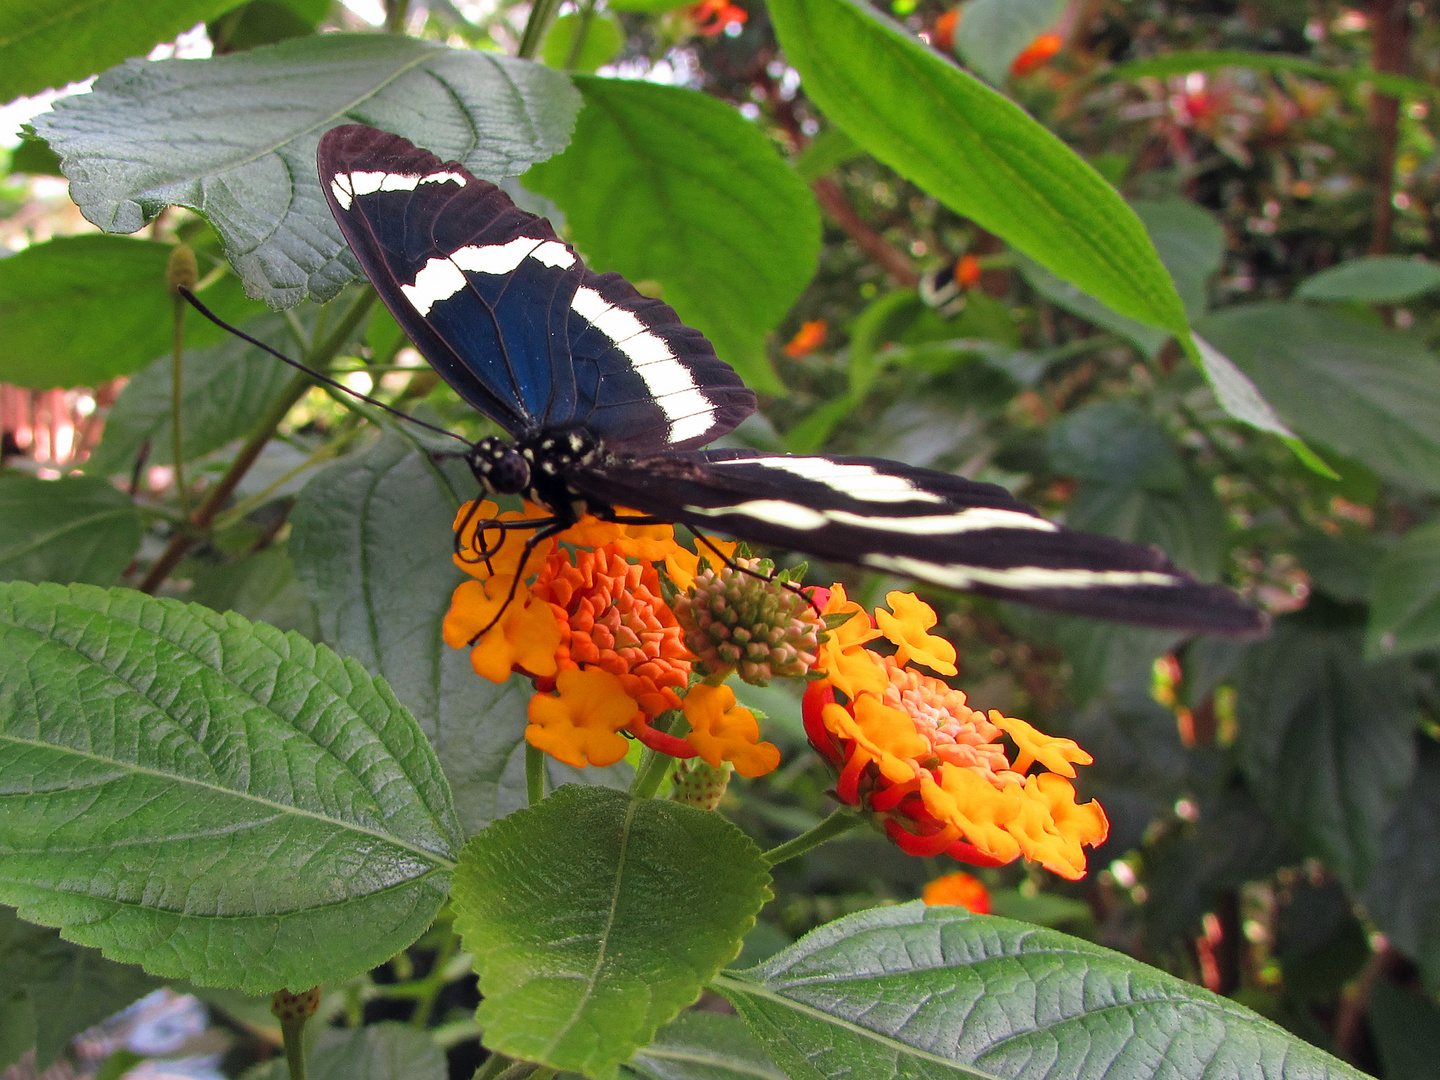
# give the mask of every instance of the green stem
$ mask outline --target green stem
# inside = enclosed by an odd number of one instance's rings
[[[182,442],[182,396],[183,384],[184,316],[188,305],[183,298],[177,295],[174,300],[174,309],[172,351],[172,457],[175,487],[182,514],[189,516],[189,500],[184,476]]]
[[[595,0],[585,0],[580,10],[580,16],[574,37],[570,45],[564,67],[566,71],[574,70],[580,58],[586,38],[594,17]]]
[[[281,1026],[283,1044],[289,1072],[290,1080],[306,1080],[306,1063],[303,1034],[306,1020],[282,1021]]]
[[[526,785],[528,806],[537,806],[545,797],[545,755],[543,751],[527,742],[525,747]]]
[[[520,58],[533,60],[556,13],[561,5],[561,0],[534,0],[533,5],[516,54]]]
[[[791,840],[777,846],[764,853],[763,857],[768,864],[773,866],[799,855],[863,824],[865,820],[850,807],[840,806],[815,826]]]
[[[512,1059],[503,1054],[492,1051],[475,1073],[472,1080],[494,1080],[515,1063]]]
[[[282,396],[267,412],[219,481],[210,488],[201,504],[191,517],[192,529],[176,533],[138,587],[142,591],[152,593],[161,585],[201,533],[207,531],[289,411],[308,391],[313,382],[306,372],[297,372]],[[329,335],[307,354],[304,362],[312,369],[323,372],[347,342],[377,299],[374,288],[367,286],[359,294]]]
[[[437,950],[429,973],[421,983],[421,993],[416,996],[415,1009],[411,1019],[411,1026],[421,1030],[425,1029],[436,999],[447,982],[447,968],[459,947],[459,937],[452,932],[447,934]]]
[[[406,18],[410,0],[387,0],[386,7],[386,30],[392,34],[404,34]]]
[[[668,755],[646,748],[629,791],[630,796],[635,799],[648,799],[653,798],[676,760]],[[677,714],[672,711],[664,713],[657,717],[652,726],[657,730],[668,734],[676,721]]]

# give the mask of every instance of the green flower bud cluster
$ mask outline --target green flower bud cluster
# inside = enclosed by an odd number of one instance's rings
[[[734,767],[726,760],[717,768],[698,758],[678,760],[671,776],[672,788],[670,800],[704,810],[715,810],[723,799]]]
[[[743,573],[731,568],[707,569],[697,575],[688,593],[678,598],[673,606],[688,648],[700,660],[695,669],[707,678],[734,670],[748,683],[764,687],[771,679],[803,677],[813,665],[824,628],[821,619],[807,601],[781,580],[770,580],[765,571],[769,565],[758,559],[739,559],[736,564],[753,573]]]

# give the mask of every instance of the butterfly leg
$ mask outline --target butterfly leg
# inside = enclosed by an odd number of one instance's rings
[[[495,616],[469,639],[468,644],[472,646],[501,620],[516,596],[519,582],[524,575],[523,568],[527,566],[531,555],[540,544],[570,527],[569,523],[557,518],[551,518],[547,524],[537,530],[525,542],[519,564],[522,569],[512,577],[511,583],[504,602]],[[514,527],[518,522],[499,522],[500,527]]]

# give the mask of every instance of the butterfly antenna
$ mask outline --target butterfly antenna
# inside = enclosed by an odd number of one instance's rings
[[[340,382],[315,370],[300,362],[292,359],[270,346],[221,319],[200,301],[188,288],[182,286],[176,291],[203,316],[226,331],[273,356],[290,366],[305,373],[315,380],[427,430],[470,445],[468,440],[446,429],[415,418],[381,401],[352,389]]]
[[[516,596],[518,584],[525,572],[531,555],[539,544],[571,527],[556,517],[549,525],[536,531],[525,543],[517,573],[513,576],[505,601],[494,617],[468,640],[467,644],[472,646],[501,620]]]

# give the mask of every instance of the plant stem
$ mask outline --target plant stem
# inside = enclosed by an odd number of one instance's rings
[[[502,1053],[492,1052],[478,1068],[472,1080],[494,1080],[515,1062]]]
[[[516,53],[519,58],[530,59],[534,58],[555,15],[561,5],[561,0],[535,0]]]
[[[674,760],[669,756],[647,748],[638,769],[629,793],[633,799],[649,799],[654,797]]]
[[[543,751],[527,742],[525,752],[527,802],[529,806],[537,806],[545,798],[545,756]]]
[[[291,381],[283,395],[267,412],[220,480],[208,490],[202,503],[190,518],[190,529],[177,532],[140,584],[140,591],[152,593],[161,585],[201,533],[207,530],[294,404],[300,400],[313,384],[309,374],[300,372]],[[378,298],[373,288],[366,286],[344,314],[330,334],[306,355],[305,364],[322,373],[343,347]]]
[[[849,831],[864,823],[864,819],[848,806],[840,806],[818,824],[800,835],[765,852],[763,856],[768,865],[773,866],[799,855]]]
[[[584,0],[580,12],[580,16],[575,35],[570,45],[564,67],[568,71],[574,70],[580,58],[586,38],[594,16],[595,0]]]
[[[303,1032],[306,1020],[297,1021],[282,1021],[281,1026],[283,1044],[289,1072],[290,1080],[306,1080],[306,1062],[304,1048]]]
[[[184,316],[188,305],[183,298],[177,295],[174,300],[173,336],[172,343],[172,448],[172,459],[176,492],[182,515],[189,515],[189,500],[184,476],[182,442],[182,394],[183,384]]]
[[[430,971],[420,985],[420,992],[416,995],[414,1012],[411,1019],[411,1026],[421,1030],[425,1029],[436,998],[445,985],[448,965],[459,947],[459,936],[450,931],[444,938],[436,951]]]

